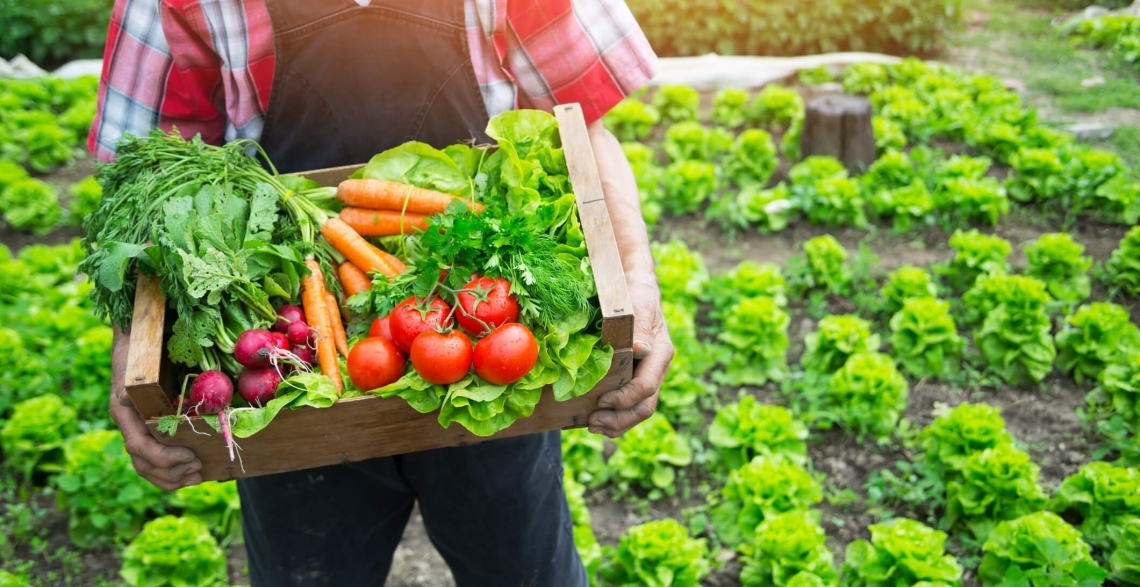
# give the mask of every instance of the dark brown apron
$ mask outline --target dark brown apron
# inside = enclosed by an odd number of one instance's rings
[[[292,172],[367,162],[375,154],[413,139],[439,147],[464,141],[490,142],[484,133],[488,116],[473,69],[465,28],[464,3],[460,0],[375,0],[365,8],[350,0],[265,0],[275,33],[275,69],[264,127],[260,142],[279,172]]]

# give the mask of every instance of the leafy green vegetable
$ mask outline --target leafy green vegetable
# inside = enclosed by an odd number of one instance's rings
[[[1065,187],[1064,164],[1057,152],[1050,149],[1022,148],[1009,160],[1016,173],[1007,183],[1010,196],[1019,202],[1026,203],[1036,200],[1047,200],[1060,196]]]
[[[889,78],[887,68],[881,64],[866,62],[868,63],[856,63],[845,69],[840,77],[846,93],[854,94],[868,94],[881,88],[889,83]]]
[[[836,79],[827,66],[819,66],[817,67],[798,70],[797,78],[800,83],[806,86],[811,87],[834,81]]]
[[[733,140],[731,135],[720,129],[710,129],[698,122],[691,121],[677,123],[669,127],[661,147],[671,161],[675,162],[684,160],[705,161],[711,161],[728,151],[733,146]]]
[[[1126,225],[1135,225],[1140,219],[1140,180],[1130,175],[1119,174],[1099,185],[1090,197],[1083,203],[1082,207],[1090,212],[1093,217],[1102,221]]]
[[[569,476],[562,479],[570,511],[573,527],[574,543],[589,577],[593,578],[602,561],[602,548],[593,532],[591,513],[586,504],[584,496],[585,487]]]
[[[753,297],[771,297],[781,308],[788,304],[787,293],[787,285],[780,267],[774,263],[745,260],[727,272],[713,275],[703,293],[703,299],[712,303],[714,308],[712,314],[713,318],[719,318],[743,299]]]
[[[1112,255],[1105,267],[1109,282],[1116,289],[1128,295],[1135,296],[1140,296],[1140,226],[1135,226],[1122,239],[1117,249],[1113,251]]]
[[[901,150],[907,147],[908,141],[902,126],[896,122],[888,118],[881,116],[874,116],[872,119],[872,126],[877,150],[881,153],[893,150]]]
[[[663,300],[673,302],[695,311],[695,299],[701,295],[709,278],[709,273],[700,252],[691,251],[683,241],[674,240],[666,243],[652,243],[652,251],[656,266],[656,273]]]
[[[1140,431],[1140,352],[1134,352],[1109,365],[1101,372],[1099,380],[1100,385],[1087,395],[1086,400],[1095,419],[1100,424],[1109,425],[1115,420],[1121,421],[1126,428],[1134,431]]]
[[[947,535],[911,519],[897,518],[888,522],[870,525],[871,540],[857,540],[847,545],[843,571],[846,577],[844,584],[853,587],[862,587],[884,585],[916,585],[926,581],[932,584],[952,586],[961,584],[962,567],[953,556],[945,553],[944,546]]]
[[[700,94],[692,87],[676,85],[668,85],[658,88],[652,98],[652,105],[658,110],[662,122],[668,124],[693,120],[697,119],[697,111],[700,100]]]
[[[901,310],[906,300],[913,298],[937,298],[937,288],[928,272],[924,269],[908,265],[904,265],[889,274],[886,281],[880,291],[880,295],[887,305],[886,309],[892,314]]]
[[[724,324],[724,330],[718,334],[718,338],[724,345],[723,371],[714,372],[714,379],[725,385],[763,385],[770,381],[781,381],[787,376],[787,359],[789,316],[771,297],[755,297],[743,299],[727,312]]]
[[[826,543],[826,534],[814,515],[804,510],[799,510],[779,514],[766,518],[756,529],[754,541],[740,547],[744,555],[741,560],[744,565],[740,578],[743,587],[786,587],[795,581],[806,581],[810,575],[812,584],[820,586],[834,586],[838,584],[838,573],[834,567],[833,556]]]
[[[980,279],[964,298],[968,308],[984,318],[981,328],[975,332],[975,343],[982,352],[991,370],[1012,385],[1027,380],[1038,383],[1051,371],[1056,350],[1051,333],[1052,324],[1045,309],[1050,300],[1042,282],[1031,277],[997,275]]]
[[[163,516],[147,523],[137,537],[133,539],[123,552],[123,563],[120,574],[128,585],[135,587],[218,587],[228,585],[227,563],[225,554],[203,521],[192,517]]]
[[[824,400],[825,413],[822,417],[825,421],[836,422],[861,438],[868,433],[876,438],[884,438],[892,433],[905,407],[908,393],[908,383],[896,367],[893,359],[882,353],[859,353],[850,356],[843,365],[831,378]]]
[[[737,185],[743,187],[749,186],[762,187],[769,181],[779,164],[776,147],[769,133],[760,129],[747,129],[740,134],[730,148],[731,156],[725,163],[725,170],[728,177]]]
[[[808,271],[804,276],[807,289],[818,289],[831,294],[843,294],[851,280],[851,272],[848,262],[848,254],[842,245],[832,236],[828,234],[813,238],[804,243],[804,252]]]
[[[24,167],[12,161],[0,158],[0,194],[10,185],[29,177]]]
[[[697,338],[694,313],[685,307],[671,302],[662,302],[662,309],[675,349],[675,354],[669,370],[659,390],[658,401],[658,410],[665,414],[673,423],[698,423],[701,418],[696,406],[699,399],[715,394],[715,388],[704,381],[700,375],[708,370],[716,361],[707,345]]]
[[[1071,585],[1090,587],[1101,584],[1107,575],[1091,558],[1089,546],[1083,541],[1078,531],[1052,512],[1036,512],[997,525],[990,534],[983,547],[984,554],[978,573],[984,587],[993,587],[1019,584],[1040,587]]]
[[[94,176],[90,176],[73,184],[68,188],[68,192],[74,199],[70,206],[70,223],[77,225],[81,225],[85,218],[96,210],[102,195],[102,189]]]
[[[882,190],[877,192],[871,197],[870,202],[876,213],[881,217],[893,219],[893,231],[897,234],[904,234],[913,230],[916,226],[932,224],[933,219],[931,215],[935,207],[934,201],[924,184],[920,182],[915,182],[907,186],[889,190]]]
[[[604,437],[591,433],[586,428],[575,428],[562,431],[562,439],[561,446],[563,463],[567,473],[567,478],[572,478],[583,485],[594,487],[605,481],[607,471],[603,456],[604,448]]]
[[[62,209],[59,205],[57,191],[53,186],[38,179],[29,178],[15,181],[0,191],[0,210],[3,214],[4,221],[16,229],[27,230],[36,234],[45,234],[54,228],[62,216]]]
[[[966,232],[958,230],[950,238],[949,245],[956,252],[944,272],[952,288],[956,291],[964,291],[970,288],[981,274],[1005,273],[1009,272],[1008,256],[1012,253],[1012,248],[1008,241],[999,237],[986,235],[974,230]]]
[[[793,166],[789,173],[792,183],[791,191],[793,199],[811,223],[829,226],[846,226],[863,227],[867,225],[859,182],[849,177],[847,172],[840,162],[830,157],[812,156]]]
[[[76,411],[55,394],[46,394],[28,399],[15,405],[11,416],[0,430],[0,439],[5,457],[5,466],[22,474],[25,482],[31,484],[36,471],[52,474],[60,472],[63,461],[63,447],[66,440],[77,432]]]
[[[138,476],[124,447],[122,438],[118,431],[96,430],[71,438],[65,446],[65,462],[62,474],[55,478],[57,507],[68,514],[69,537],[73,543],[83,548],[120,543],[135,536],[146,518],[153,512],[162,513],[162,493],[158,488]]]
[[[805,352],[800,361],[807,372],[822,375],[830,375],[840,369],[852,355],[877,352],[880,345],[880,338],[872,332],[870,323],[854,315],[831,315],[823,318],[819,323],[817,331],[805,335]]]
[[[603,123],[621,141],[632,141],[645,139],[660,120],[660,116],[656,108],[645,103],[636,98],[626,98],[611,109],[603,118]]]
[[[1076,513],[1071,519],[1080,520],[1079,529],[1085,542],[1098,549],[1105,559],[1110,558],[1113,552],[1130,546],[1122,540],[1128,537],[1128,526],[1140,518],[1140,469],[1117,466],[1103,462],[1092,462],[1081,467],[1079,471],[1065,479],[1057,489],[1056,495],[1048,507],[1059,514]]]
[[[726,405],[719,410],[708,430],[708,442],[716,447],[725,466],[731,470],[737,469],[759,456],[784,458],[801,466],[807,463],[806,439],[808,434],[806,426],[797,420],[789,410],[784,407],[760,403],[751,395],[744,395],[737,403]]]
[[[641,585],[647,587],[696,587],[709,570],[708,552],[705,540],[691,538],[687,529],[674,519],[668,518],[631,527],[621,538],[618,547],[607,558],[600,571],[603,586],[624,586]]]
[[[215,538],[224,543],[228,543],[229,539],[241,536],[241,524],[240,503],[236,482],[223,482],[210,481],[194,485],[180,488],[170,495],[169,505],[182,509],[184,516],[198,518],[208,527]]]
[[[947,507],[943,522],[948,527],[961,525],[970,531],[977,540],[985,540],[998,522],[1009,520],[1044,509],[1048,498],[1039,483],[1039,469],[1027,453],[1020,451],[1010,444],[1001,443],[993,447],[969,455],[961,472],[961,479],[950,480],[947,485]]]
[[[742,126],[747,121],[745,110],[749,97],[747,90],[731,88],[724,88],[713,95],[713,107],[711,113],[711,117],[714,123],[725,128],[732,129]]]
[[[636,484],[650,491],[650,500],[662,494],[673,495],[675,490],[676,467],[686,467],[692,462],[692,452],[685,437],[676,433],[666,418],[660,414],[656,414],[644,422],[633,428],[616,440],[617,450],[609,459],[608,466],[617,482],[622,485]]]
[[[1056,299],[1065,302],[1079,302],[1087,299],[1091,292],[1090,281],[1087,273],[1092,264],[1092,259],[1083,255],[1085,246],[1075,241],[1068,233],[1049,233],[1043,235],[1025,248],[1028,262],[1028,274],[1047,283],[1049,293]]]
[[[805,109],[804,100],[795,90],[775,84],[769,84],[758,93],[749,106],[748,118],[759,125],[772,131],[786,129],[795,119],[802,119]]]
[[[822,500],[823,494],[821,486],[803,467],[783,458],[770,458],[759,456],[741,467],[730,472],[726,483],[720,493],[720,503],[713,508],[712,519],[719,539],[727,545],[735,546],[755,540],[757,527],[761,522],[779,514],[800,510],[807,510]]]
[[[716,165],[705,161],[689,160],[679,160],[666,167],[662,176],[663,196],[663,203],[665,210],[674,215],[678,215],[697,211],[703,203],[709,200],[718,189],[718,177]]]
[[[958,372],[960,357],[966,342],[958,335],[956,325],[950,313],[950,304],[931,297],[917,297],[904,300],[901,310],[891,318],[891,352],[906,373],[917,378],[948,378]]]
[[[882,155],[868,167],[866,172],[859,180],[864,190],[869,193],[873,193],[884,190],[891,190],[906,187],[911,185],[919,178],[914,164],[906,153],[901,151],[889,151]]]
[[[1140,352],[1140,328],[1133,324],[1128,310],[1118,305],[1105,302],[1096,302],[1079,307],[1076,312],[1066,318],[1065,327],[1056,335],[1056,345],[1059,351],[1057,363],[1061,372],[1072,373],[1078,383],[1098,380],[1101,373],[1107,366],[1122,360],[1133,352]]]
[[[970,457],[989,449],[1013,444],[1013,438],[1007,431],[999,408],[986,404],[962,403],[939,416],[921,431],[918,439],[927,463],[942,477],[960,479]]]

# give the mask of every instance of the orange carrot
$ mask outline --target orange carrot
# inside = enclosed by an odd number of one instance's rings
[[[456,201],[466,202],[470,207],[472,203],[462,198],[439,192],[391,181],[371,179],[349,179],[340,183],[337,191],[338,197],[345,205],[376,209],[396,210],[420,214],[434,214],[444,212],[451,202]],[[485,207],[475,202],[473,208],[477,212],[482,212]]]
[[[339,214],[340,219],[350,226],[359,234],[366,237],[399,235],[415,233],[415,229],[425,230],[428,226],[427,216],[421,214],[409,213],[393,210],[381,210],[353,207],[344,207]]]
[[[333,332],[330,323],[322,274],[318,263],[311,259],[305,261],[311,273],[305,279],[302,291],[302,304],[307,318],[311,327],[317,331],[317,357],[322,371],[333,383],[338,392],[343,391],[343,384],[341,378],[339,364],[336,354]]]
[[[399,273],[390,264],[384,256],[377,254],[377,249],[361,237],[354,229],[338,218],[331,218],[322,225],[321,230],[323,236],[330,245],[363,271],[375,271],[391,277]]]
[[[348,357],[348,352],[347,339],[342,320],[340,308],[336,296],[326,289],[324,295],[326,302],[326,308],[336,349],[343,356]]]
[[[362,291],[370,290],[373,287],[371,281],[364,272],[350,262],[345,262],[340,265],[338,269],[338,276],[347,296],[350,297]]]
[[[397,275],[404,272],[408,266],[395,256],[366,241],[366,244],[379,256],[387,262],[389,266],[395,271]]]

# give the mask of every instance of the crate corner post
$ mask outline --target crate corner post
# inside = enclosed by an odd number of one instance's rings
[[[132,402],[144,420],[150,420],[174,413],[170,398],[162,386],[163,342],[166,300],[159,288],[157,280],[140,272],[136,290],[134,311],[130,333],[131,341],[124,378],[125,388]]]

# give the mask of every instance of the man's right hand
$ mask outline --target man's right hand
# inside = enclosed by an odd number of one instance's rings
[[[133,465],[138,474],[163,490],[169,491],[200,483],[202,479],[199,473],[203,464],[190,449],[179,447],[168,447],[161,444],[152,437],[142,418],[132,404],[125,390],[124,376],[129,348],[129,337],[115,328],[112,356],[112,376],[109,412],[122,434],[127,452],[131,455]]]

